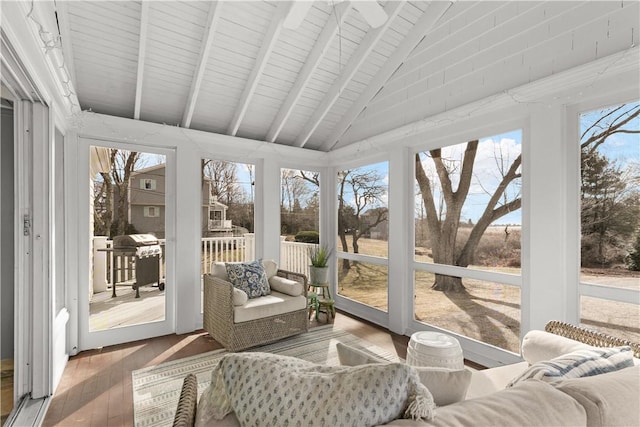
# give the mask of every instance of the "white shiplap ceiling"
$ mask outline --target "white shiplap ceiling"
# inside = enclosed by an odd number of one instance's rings
[[[56,1],[56,5],[64,52],[81,107],[95,112],[326,151],[384,132],[460,105],[486,97],[621,50],[638,43],[639,2],[481,1],[379,1],[390,18],[379,28],[371,28],[350,2],[315,1],[298,29],[287,29],[282,24],[292,5],[287,1]]]

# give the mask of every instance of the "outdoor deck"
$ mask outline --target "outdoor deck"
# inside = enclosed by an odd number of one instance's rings
[[[140,286],[140,298],[136,300],[134,290],[128,285],[118,284],[117,289],[117,297],[111,298],[112,293],[110,287],[107,291],[94,294],[90,304],[90,315],[89,322],[91,331],[102,330],[164,320],[165,314],[165,291],[160,291],[158,287],[148,286]]]

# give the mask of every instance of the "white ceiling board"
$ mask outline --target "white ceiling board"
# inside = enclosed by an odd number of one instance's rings
[[[325,18],[324,24],[308,54],[304,62],[299,69],[294,83],[273,119],[266,135],[266,140],[272,142],[276,140],[308,85],[316,71],[320,63],[330,48],[331,41],[336,35],[339,29],[346,19],[350,10],[350,3],[333,9],[332,14]]]
[[[135,101],[134,112],[134,119],[139,119],[142,99],[142,92],[144,77],[144,67],[146,56],[146,48],[149,14],[150,2],[143,2],[141,8],[139,38],[138,58],[137,65],[137,77]]]
[[[235,136],[243,120],[254,95],[260,79],[278,40],[283,27],[284,20],[291,6],[289,3],[280,3],[274,12],[269,26],[263,38],[263,41],[252,70],[245,84],[245,88],[237,106],[236,110],[227,130],[227,134]]]
[[[467,34],[476,44],[476,52],[450,51],[434,60],[441,62],[427,63],[420,70],[420,78],[413,83],[405,82],[402,90],[368,104],[367,109],[348,131],[347,141],[353,141],[382,130],[396,111],[402,111],[402,116],[395,115],[397,123],[409,123],[504,91],[597,59],[596,52],[596,43],[607,39],[607,50],[603,55],[614,53],[629,46],[633,26],[638,26],[638,20],[624,20],[620,23],[627,26],[627,31],[620,31],[621,38],[613,42],[607,30],[610,19],[637,11],[636,5],[623,8],[610,2],[587,3],[567,2],[551,2],[520,5],[509,20],[503,13],[496,27],[474,34]],[[443,64],[443,59],[451,63],[448,67]],[[424,49],[419,55],[429,54]],[[484,50],[479,50],[478,44],[483,46]],[[530,38],[537,32],[537,37]]]
[[[349,61],[332,87],[324,98],[322,102],[302,131],[295,141],[297,146],[303,147],[334,103],[338,97],[341,91],[353,77],[376,44],[393,21],[397,14],[404,4],[404,2],[390,2],[385,8],[388,18],[387,22],[381,26],[368,32],[356,51],[350,56]]]
[[[438,1],[406,1],[365,55],[357,58],[372,30],[356,9],[341,17],[342,22],[336,24],[336,12],[351,6],[349,2],[314,1],[297,30],[282,29],[271,45],[269,54],[259,60],[275,10],[283,4],[278,1],[174,1],[150,2],[144,59],[139,62],[141,1],[71,1],[59,0],[60,28],[71,69],[75,69],[75,87],[81,107],[124,117],[134,117],[136,88],[141,88],[140,119],[186,126],[212,132],[226,132],[239,105],[245,110],[236,134],[247,137],[272,140],[277,144],[291,145],[305,133],[310,134],[308,147],[318,148],[339,134],[340,147],[488,96],[493,96],[515,87],[626,49],[633,43],[638,44],[640,1],[457,1],[397,67],[391,59],[403,48],[405,38]],[[217,23],[209,33],[212,5],[219,8]],[[399,5],[393,0],[378,0],[385,9]],[[140,74],[142,84],[136,87],[138,64],[145,65]],[[348,66],[358,58],[358,67]]]

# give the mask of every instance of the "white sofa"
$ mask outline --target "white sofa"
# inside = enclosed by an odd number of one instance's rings
[[[515,364],[473,372],[464,400],[436,408],[434,420],[428,422],[419,420],[397,419],[384,425],[417,427],[434,426],[440,427],[469,426],[640,426],[640,363],[637,344],[634,348],[636,358],[632,359],[635,366],[604,374],[581,378],[573,378],[551,383],[530,379],[510,388],[505,388],[507,384],[534,363],[551,359],[576,350],[595,347],[574,340],[542,331],[530,331],[524,339],[522,349],[524,361]],[[204,424],[222,426],[238,426],[238,422],[232,413],[219,422]]]
[[[386,426],[437,427],[473,426],[640,426],[640,359],[633,357],[634,367],[595,376],[563,380],[551,384],[537,380],[528,380],[515,387],[505,389],[508,383],[529,368],[530,364],[551,359],[577,350],[594,347],[574,340],[542,331],[531,331],[523,338],[522,355],[525,361],[519,363],[473,372],[465,400],[460,402],[437,408],[435,419],[431,422],[407,420],[394,420]]]

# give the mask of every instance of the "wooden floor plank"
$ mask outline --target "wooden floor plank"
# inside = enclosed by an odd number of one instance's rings
[[[132,371],[146,367],[222,348],[220,344],[215,341],[203,330],[188,334],[170,335],[83,352],[70,358],[45,418],[43,426],[94,426],[98,427],[111,426],[133,426],[133,398],[131,376]],[[336,326],[396,354],[405,359],[408,337],[395,335],[375,325],[338,313],[335,322]],[[312,327],[318,325],[314,320]]]

